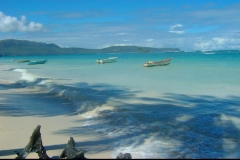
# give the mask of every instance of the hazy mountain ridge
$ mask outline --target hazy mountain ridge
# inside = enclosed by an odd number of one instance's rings
[[[142,52],[179,52],[180,50],[181,49],[175,48],[153,48],[149,47],[129,46],[113,46],[100,49],[96,49],[78,48],[74,47],[68,48],[64,48],[60,47],[55,44],[51,43],[50,44],[39,42],[30,41],[24,40],[20,40],[8,39],[6,40],[1,40],[0,43],[0,55],[5,56],[9,56],[30,55],[36,55],[57,54],[72,54],[93,53],[124,53],[124,52],[128,53],[128,52],[132,53],[137,52],[135,53]]]

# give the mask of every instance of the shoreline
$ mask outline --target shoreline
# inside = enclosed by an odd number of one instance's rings
[[[16,85],[0,80],[0,137],[0,158],[14,158],[17,156],[14,151],[22,152],[23,149],[28,143],[33,130],[39,125],[41,126],[41,133],[43,145],[44,146],[49,157],[58,159],[63,150],[66,146],[71,136],[76,143],[76,149],[81,149],[86,151],[85,156],[87,158],[104,158],[108,159],[117,158],[112,156],[113,150],[111,147],[112,139],[106,135],[102,134],[83,126],[84,124],[84,118],[79,116],[74,112],[74,106],[64,99],[41,93],[34,89],[17,87]],[[27,157],[27,159],[31,158],[38,159],[37,153],[32,152]]]

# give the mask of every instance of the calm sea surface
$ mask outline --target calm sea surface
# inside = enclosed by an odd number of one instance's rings
[[[0,79],[20,84],[26,87],[36,87],[48,94],[53,94],[67,99],[73,103],[78,114],[87,118],[83,128],[90,128],[107,134],[114,139],[113,148],[118,152],[131,153],[133,158],[240,158],[240,52],[234,53],[228,52],[224,52],[212,54],[205,54],[198,52],[177,52],[173,53],[145,53],[97,54],[34,56],[8,57],[0,57]],[[147,67],[143,67],[143,63],[150,61],[157,61],[169,58],[173,58],[170,65],[166,66]],[[46,59],[49,61],[45,64],[33,65],[27,65],[27,63],[16,63],[11,59],[28,59],[33,60]],[[118,57],[118,61],[114,63],[104,64],[95,63],[97,59],[112,57]]]

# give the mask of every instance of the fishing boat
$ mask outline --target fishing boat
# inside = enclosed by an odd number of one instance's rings
[[[203,52],[203,54],[215,54],[215,52]]]
[[[105,63],[109,63],[116,62],[118,58],[119,57],[109,57],[111,58],[104,59],[100,59],[96,60],[97,62],[97,63],[101,64]]]
[[[150,61],[146,63],[143,64],[144,67],[148,67],[159,66],[164,66],[169,65],[171,60],[173,59],[171,58],[167,58],[169,59],[158,61],[159,62],[154,62]]]
[[[31,62],[30,61],[30,60],[18,60],[17,63]]]
[[[204,54],[215,54],[215,52],[211,50],[206,50],[201,52]]]
[[[36,61],[31,61],[27,64],[29,65],[42,64],[46,63],[48,61],[46,60],[40,60]]]
[[[12,59],[11,61],[16,61],[18,63],[30,62],[31,61],[27,59],[23,60],[16,60]]]

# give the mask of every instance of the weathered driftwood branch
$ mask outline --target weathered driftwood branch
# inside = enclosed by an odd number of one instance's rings
[[[14,151],[17,155],[18,156],[14,159],[24,159],[33,151],[35,151],[38,155],[40,160],[41,159],[51,159],[47,154],[45,149],[42,143],[41,135],[40,130],[41,126],[39,124],[33,131],[32,135],[31,135],[29,143],[27,144],[21,153],[22,154],[18,153],[20,152]],[[76,144],[72,136],[70,139],[67,144],[65,148],[62,152],[60,156],[61,159],[88,159],[84,157],[84,153],[87,151],[82,150],[78,150],[75,148],[75,144]],[[132,159],[132,157],[130,153],[120,153],[117,157],[116,159]]]
[[[123,153],[125,154],[121,153],[115,158],[118,159],[132,159],[132,157],[130,153]]]
[[[36,152],[38,155],[40,160],[41,159],[50,159],[50,158],[47,154],[45,148],[43,146],[41,137],[40,137],[37,142],[36,145]]]
[[[62,152],[60,156],[60,158],[73,159],[87,159],[84,157],[84,153],[87,152],[83,150],[79,150],[75,149],[75,142],[73,138],[71,136],[70,139],[67,144],[67,145],[63,151]]]
[[[17,155],[18,156],[14,159],[25,159],[31,152],[35,150],[38,154],[40,159],[50,159],[46,152],[46,151],[42,144],[40,129],[41,127],[39,124],[33,131],[32,135],[31,135],[29,143],[28,143],[21,153],[21,154],[16,151],[15,152]]]

